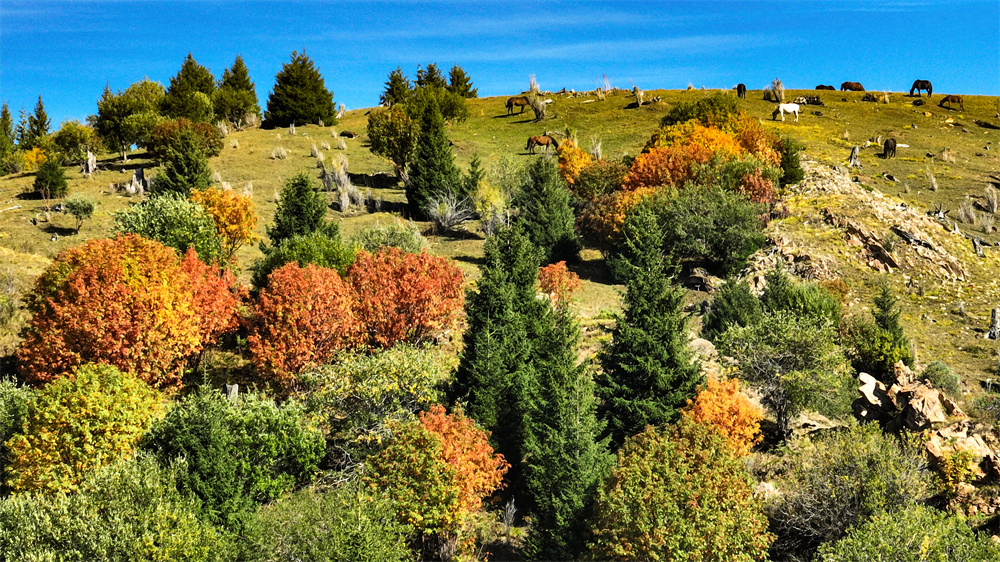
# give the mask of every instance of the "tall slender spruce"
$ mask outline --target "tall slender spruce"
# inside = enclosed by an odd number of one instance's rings
[[[514,199],[514,205],[518,210],[516,222],[522,226],[532,242],[541,249],[546,263],[554,263],[560,261],[574,261],[579,258],[580,244],[574,229],[574,217],[570,202],[570,192],[559,175],[554,159],[546,158],[536,158],[528,167],[528,179]]]
[[[429,98],[422,113],[416,151],[410,164],[406,194],[409,210],[412,217],[421,217],[425,215],[424,210],[431,199],[448,193],[456,194],[462,189],[461,174],[454,162],[454,155],[445,133],[445,123],[439,107],[433,98]]]

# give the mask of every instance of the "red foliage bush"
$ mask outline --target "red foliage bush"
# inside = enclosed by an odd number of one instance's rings
[[[446,258],[433,256],[426,253],[414,254],[390,246],[373,255],[363,251],[359,252],[347,275],[355,295],[354,311],[362,333],[361,344],[386,348],[400,342],[419,343],[453,321],[464,304],[463,279],[461,271]]]
[[[232,274],[200,262],[193,250],[180,260],[172,248],[135,235],[124,235],[113,239],[93,240],[59,254],[38,280],[28,299],[28,306],[33,315],[18,355],[22,373],[29,382],[40,385],[71,373],[82,363],[106,363],[133,374],[151,385],[162,387],[178,387],[189,360],[225,332],[236,327],[236,310],[240,303]]]
[[[764,177],[760,169],[756,169],[752,173],[748,173],[743,176],[739,183],[738,189],[741,194],[745,195],[751,200],[757,203],[771,204],[775,199],[775,189],[773,183],[768,179]]]
[[[576,273],[569,271],[564,260],[541,268],[538,273],[539,286],[542,292],[550,297],[553,305],[567,302],[581,285],[579,277]]]
[[[698,167],[709,161],[714,153],[711,149],[697,144],[688,144],[684,145],[674,145],[655,148],[646,153],[640,154],[635,160],[625,180],[623,187],[624,191],[633,191],[643,188],[653,188],[666,185],[672,185],[680,187],[686,182],[695,178]]]
[[[250,333],[248,341],[253,363],[265,377],[285,387],[294,386],[294,377],[304,366],[328,361],[338,351],[348,346],[356,329],[350,288],[341,280],[336,270],[309,265],[301,269],[295,261],[274,270],[268,277],[268,284],[259,295],[250,320]]]

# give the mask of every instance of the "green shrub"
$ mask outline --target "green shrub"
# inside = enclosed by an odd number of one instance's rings
[[[289,179],[282,190],[275,213],[273,225],[266,228],[272,247],[280,246],[284,241],[298,235],[304,235],[316,232],[324,232],[332,237],[335,230],[339,233],[335,223],[328,223],[325,218],[328,203],[324,194],[317,189],[309,175],[303,172]],[[264,253],[270,251],[262,243],[261,248]]]
[[[602,195],[610,194],[620,189],[628,173],[628,168],[620,162],[614,161],[598,160],[583,168],[580,172],[571,188],[574,194],[581,199],[590,201]]]
[[[794,454],[790,471],[777,485],[780,492],[768,507],[771,528],[779,536],[771,550],[774,559],[811,560],[813,551],[821,544],[839,539],[851,527],[863,523],[867,518],[880,512],[912,509],[931,494],[931,475],[926,466],[926,452],[917,440],[906,438],[902,441],[892,435],[885,435],[877,424],[860,425],[852,424],[847,430],[830,433]]]
[[[362,492],[357,485],[348,484],[328,491],[305,489],[261,509],[248,532],[247,560],[265,562],[282,562],[293,560],[304,562],[350,561],[402,561],[412,559],[406,543],[411,528],[397,521],[395,508],[389,500]]]
[[[538,158],[528,165],[528,179],[514,199],[514,206],[519,210],[515,222],[521,226],[531,242],[541,250],[543,255],[543,265],[563,261],[575,261],[579,258],[580,244],[574,229],[574,218],[570,203],[570,192],[560,176],[554,159]]]
[[[781,311],[789,312],[795,315],[826,319],[834,326],[839,326],[842,314],[842,308],[839,300],[833,295],[817,284],[812,282],[795,283],[787,274],[779,263],[775,268],[765,274],[766,285],[760,299],[765,312],[774,313]]]
[[[845,340],[849,355],[856,370],[860,372],[867,372],[888,385],[895,383],[895,364],[900,361],[912,368],[915,362],[909,340],[904,334],[899,320],[900,312],[896,306],[896,299],[888,285],[882,282],[879,295],[875,299],[871,319],[864,317],[856,317],[846,323]]]
[[[716,93],[694,102],[681,102],[672,107],[661,120],[660,127],[666,127],[694,119],[704,126],[725,129],[731,129],[740,114],[738,98],[724,93]]]
[[[699,181],[709,185],[717,186],[727,191],[743,194],[755,201],[760,202],[771,201],[774,196],[773,188],[777,186],[782,173],[779,168],[767,165],[751,156],[730,160],[714,159],[699,172]],[[759,174],[762,180],[766,180],[765,187],[770,187],[767,193],[752,192],[745,184],[745,177]]]
[[[946,364],[940,361],[935,361],[928,365],[920,376],[920,379],[928,379],[933,387],[944,391],[949,395],[953,397],[961,397],[961,381],[958,375],[953,372]]]
[[[223,147],[223,137],[215,126],[205,122],[192,123],[189,119],[181,118],[163,122],[155,127],[145,146],[148,152],[159,161],[165,160],[168,148],[176,144],[179,140],[182,133],[189,131],[193,133],[198,142],[198,146],[207,157],[215,157],[220,153]]]
[[[381,248],[392,247],[398,248],[407,253],[419,253],[430,246],[428,241],[420,232],[418,227],[412,222],[393,222],[386,225],[377,224],[362,230],[350,238],[349,245],[372,254],[377,253]]]
[[[989,423],[994,425],[1000,422],[1000,394],[989,392],[978,397],[974,403],[974,407],[979,416]]]
[[[54,156],[45,160],[41,165],[37,171],[33,185],[35,192],[39,193],[46,199],[64,197],[68,189],[64,171],[57,157]]]
[[[749,325],[758,323],[763,320],[763,309],[758,298],[751,293],[749,286],[746,282],[730,279],[716,293],[711,303],[710,311],[704,316],[701,334],[703,338],[715,341],[724,332],[732,326],[744,327]]]
[[[243,529],[257,503],[269,502],[312,479],[323,452],[323,441],[320,433],[303,425],[301,408],[293,402],[278,406],[272,401],[254,394],[241,395],[237,400],[229,400],[219,392],[203,387],[180,401],[147,434],[143,447],[154,455],[163,467],[183,458],[188,468],[177,477],[177,487],[183,494],[197,498],[201,503],[203,516],[208,520],[236,531]]]
[[[9,453],[4,444],[17,432],[21,431],[22,425],[27,415],[29,405],[33,399],[33,394],[29,387],[19,386],[13,378],[2,378],[0,382],[0,491],[7,478],[7,466],[10,460]]]
[[[177,135],[164,149],[164,153],[162,157],[163,166],[152,184],[150,189],[151,193],[159,195],[170,193],[178,194],[183,198],[187,198],[193,190],[206,190],[210,184],[210,175],[207,156],[201,146],[202,142],[199,137],[192,129],[182,129]]]
[[[222,245],[214,219],[201,205],[194,203],[175,193],[167,193],[159,196],[150,197],[140,203],[114,213],[115,232],[137,234],[145,238],[158,241],[177,250],[182,256],[190,248],[194,248],[199,257],[204,263],[223,262]]]
[[[332,224],[333,229],[327,229],[327,232],[314,232],[303,235],[296,235],[286,240],[279,246],[271,248],[263,257],[254,264],[251,282],[257,290],[266,286],[269,274],[287,263],[297,262],[301,268],[310,263],[320,267],[335,269],[343,276],[354,261],[355,249],[346,245],[341,242],[336,224]]]
[[[130,561],[151,560],[200,561],[231,560],[227,536],[197,518],[197,503],[178,494],[175,483],[176,475],[183,470],[183,464],[171,469],[162,469],[150,458],[140,455],[135,458],[110,466],[88,476],[76,493],[61,491],[50,494],[23,493],[11,495],[0,502],[0,559],[13,561],[82,560]]]
[[[75,195],[66,199],[63,204],[65,212],[73,216],[76,221],[76,229],[78,233],[84,220],[91,218],[95,209],[95,203],[91,198],[81,195]]]
[[[804,147],[796,141],[790,137],[783,137],[781,140],[781,160],[780,164],[781,170],[780,185],[784,186],[787,185],[797,183],[804,178],[804,171],[801,167],[799,153]]]

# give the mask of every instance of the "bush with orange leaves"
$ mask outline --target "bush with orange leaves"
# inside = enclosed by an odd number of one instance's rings
[[[776,196],[773,182],[765,176],[762,170],[759,168],[743,175],[738,184],[737,191],[742,194],[755,203],[769,204],[774,202]]]
[[[646,144],[646,149],[651,150],[658,147],[694,145],[707,149],[725,159],[735,158],[745,154],[745,150],[739,143],[733,134],[714,127],[705,127],[694,120],[659,129]]]
[[[387,348],[401,342],[416,344],[427,340],[440,330],[449,326],[456,318],[464,303],[463,280],[461,271],[448,259],[423,252],[419,254],[406,253],[397,248],[387,247],[372,255],[360,250],[346,276],[355,294],[354,311],[361,333],[360,344],[374,347]]]
[[[574,184],[582,169],[594,162],[593,156],[578,147],[572,139],[567,139],[557,148],[558,160],[558,167],[559,173],[563,180],[570,186]]]
[[[250,333],[247,339],[253,363],[265,378],[285,388],[294,386],[298,372],[305,366],[324,363],[351,343],[356,332],[356,323],[352,307],[352,294],[349,286],[342,281],[336,270],[309,265],[300,268],[297,262],[290,262],[269,274],[267,286],[261,290],[249,321]]]
[[[624,191],[634,191],[643,187],[652,188],[667,185],[682,187],[684,183],[695,179],[699,167],[709,161],[714,154],[710,149],[698,144],[683,144],[659,147],[637,156],[625,180],[623,187]]]
[[[619,191],[611,194],[600,196],[585,206],[576,223],[576,227],[588,244],[593,245],[605,251],[612,249],[618,243],[627,214],[638,203],[654,195],[660,188],[640,187],[632,191]]]
[[[257,239],[255,228],[259,219],[255,211],[252,199],[229,190],[223,190],[216,187],[211,187],[203,191],[193,190],[190,197],[191,201],[202,205],[215,222],[218,233],[223,246],[223,251],[227,260],[231,260],[233,256],[240,247]]]
[[[706,385],[682,411],[684,417],[711,428],[720,435],[731,450],[740,455],[746,455],[752,447],[761,441],[760,422],[763,418],[763,412],[749,401],[747,397],[741,393],[738,379],[718,381],[708,378]]]
[[[27,301],[33,316],[17,354],[23,375],[29,383],[40,385],[69,374],[83,363],[106,363],[160,388],[178,387],[190,360],[222,334],[236,327],[236,311],[241,299],[231,274],[200,262],[192,249],[182,258],[163,244],[134,235],[125,235],[112,239],[92,240],[61,253],[39,278]]]
[[[773,166],[778,166],[781,161],[781,141],[779,137],[764,127],[759,120],[744,114],[736,121],[735,132],[736,140],[745,152],[752,155],[763,163]]]
[[[578,275],[567,268],[565,260],[545,266],[539,269],[538,275],[539,287],[542,293],[548,295],[554,306],[567,302],[580,287],[581,283]]]

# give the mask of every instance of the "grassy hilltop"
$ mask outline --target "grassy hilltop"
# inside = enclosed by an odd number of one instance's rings
[[[862,102],[863,93],[788,90],[785,99],[819,94],[825,106],[802,106],[801,120],[770,121],[774,104],[762,99],[761,91],[750,91],[740,105],[781,134],[793,137],[806,146],[802,158],[819,166],[845,166],[851,147],[877,137],[895,137],[901,145],[894,160],[880,159],[881,146],[862,150],[862,169],[851,171],[847,187],[832,192],[813,188],[823,178],[811,177],[785,195],[791,216],[770,223],[767,234],[802,262],[822,263],[824,273],[846,282],[848,307],[868,307],[874,290],[867,282],[880,274],[824,210],[863,225],[897,256],[900,269],[889,278],[902,300],[904,322],[922,364],[941,358],[970,382],[994,376],[998,345],[982,338],[992,308],[1000,305],[1000,249],[987,248],[985,258],[976,258],[970,241],[941,227],[922,226],[937,247],[960,265],[964,275],[947,280],[933,264],[910,252],[891,232],[891,227],[941,205],[955,220],[961,207],[980,202],[989,182],[1000,183],[998,97],[965,96],[965,111],[937,107],[938,95],[921,107],[903,93],[891,93],[888,103]],[[469,100],[471,116],[466,122],[449,124],[448,134],[462,169],[477,154],[487,169],[506,155],[527,163],[526,138],[549,131],[575,130],[582,148],[589,149],[592,139],[601,143],[605,159],[637,154],[671,105],[704,97],[705,91],[647,90],[646,100],[659,96],[662,100],[636,108],[631,94],[621,90],[600,101],[592,94],[551,94],[550,118],[536,123],[530,110],[507,117],[503,97]],[[6,295],[24,295],[52,256],[87,239],[108,236],[112,223],[111,214],[134,201],[110,186],[129,179],[133,168],[155,165],[141,152],[131,154],[127,163],[110,154],[101,159],[101,171],[88,179],[74,169],[68,170],[69,192],[88,194],[98,203],[95,214],[76,235],[71,216],[53,213],[49,222],[44,222],[43,202],[30,194],[33,174],[17,174],[0,179],[0,275]],[[211,168],[238,192],[252,183],[253,198],[261,218],[257,231],[261,238],[275,211],[275,196],[288,178],[303,170],[320,177],[310,146],[328,142],[334,149],[324,151],[328,160],[343,152],[352,174],[392,173],[392,164],[371,154],[364,135],[368,110],[351,110],[335,127],[299,126],[293,136],[287,129],[242,131],[230,134],[220,155],[210,160]],[[576,268],[584,283],[578,307],[586,322],[597,321],[618,307],[618,292],[608,279],[599,252],[587,249]],[[328,216],[339,220],[345,238],[368,224],[401,220],[392,210],[405,200],[402,187],[371,187],[371,198],[382,201],[382,212],[339,213],[331,207]],[[468,237],[434,237],[429,223],[420,224],[432,240],[432,252],[455,258],[470,282],[476,278],[483,237],[471,225]],[[977,210],[973,221],[959,224],[960,230],[992,242],[1000,241],[991,215]],[[0,331],[0,356],[12,353],[25,315],[19,313]],[[243,279],[249,279],[248,268],[261,253],[251,244],[237,254]],[[354,131],[359,137],[344,139],[347,149],[340,151],[331,132]],[[287,159],[271,158],[279,145],[288,151]],[[691,294],[693,302],[705,295]]]

